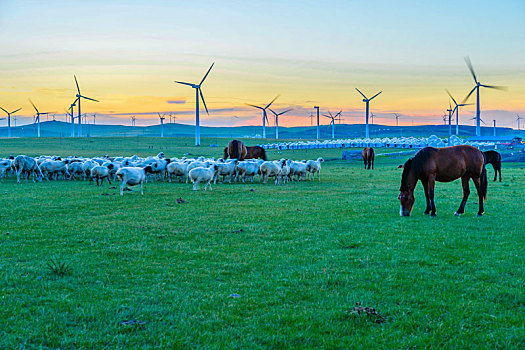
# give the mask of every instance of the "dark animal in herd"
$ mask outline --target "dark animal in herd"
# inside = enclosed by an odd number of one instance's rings
[[[435,182],[450,182],[460,178],[463,189],[463,198],[456,215],[462,215],[470,192],[468,180],[472,179],[476,187],[479,199],[479,208],[477,216],[481,216],[484,212],[483,203],[487,195],[487,177],[484,154],[476,148],[468,145],[455,146],[437,149],[432,147],[426,147],[421,150],[412,158],[404,163],[400,189],[399,199],[401,204],[400,215],[405,216],[410,216],[415,201],[414,190],[418,181],[423,184],[426,200],[426,206],[425,215],[430,213],[432,217],[436,217],[436,210],[434,199]]]
[[[370,168],[374,169],[374,164],[375,152],[373,148],[365,147],[362,152],[362,156],[364,161],[364,165],[365,169],[370,169]]]
[[[263,147],[257,146],[245,146],[241,141],[237,140],[233,140],[229,142],[228,147],[224,147],[224,159],[230,158],[231,159],[237,159],[240,161],[247,159],[255,159],[259,158],[267,161],[266,153]]]
[[[492,164],[493,167],[495,171],[494,181],[496,181],[499,173],[499,182],[501,182],[502,181],[501,176],[501,157],[500,153],[497,152],[492,150],[487,151],[483,152],[485,156],[486,162],[484,163],[488,164]]]

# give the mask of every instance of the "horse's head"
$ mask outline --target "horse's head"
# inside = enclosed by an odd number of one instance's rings
[[[412,159],[406,161],[403,167],[403,172],[402,176],[400,189],[400,193],[398,197],[401,206],[400,209],[400,216],[410,216],[415,201],[414,192],[414,188],[408,184],[408,175],[411,169]]]

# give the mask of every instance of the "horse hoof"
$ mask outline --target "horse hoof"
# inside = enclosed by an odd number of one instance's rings
[[[457,216],[461,216],[462,214],[457,212],[456,211],[454,215]]]
[[[435,218],[438,216],[435,214],[431,214],[431,218]]]
[[[484,214],[479,214],[478,212],[477,217],[482,217],[483,215]]]

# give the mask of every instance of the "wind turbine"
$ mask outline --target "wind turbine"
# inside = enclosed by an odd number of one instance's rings
[[[195,113],[196,117],[195,132],[195,145],[200,147],[200,131],[199,108],[199,94],[208,115],[209,113],[202,93],[201,86],[205,80],[214,65],[213,62],[209,69],[199,84],[193,84],[185,82],[177,81],[173,81],[176,83],[190,86],[195,89],[196,97],[196,106]]]
[[[448,89],[445,89],[445,90],[454,103],[455,105],[455,107],[453,111],[452,112],[453,115],[455,110],[456,114],[456,135],[460,134],[459,133],[459,107],[465,106],[470,104],[462,103],[458,104],[456,100],[453,97]]]
[[[337,118],[337,117],[341,115],[342,111],[342,110],[336,114],[334,117],[331,112],[327,112],[330,114],[328,115],[323,115],[326,117],[331,119],[330,125],[332,126],[332,139],[336,138],[335,137],[335,121]]]
[[[80,103],[82,98],[93,101],[97,102],[101,102],[100,101],[84,96],[81,94],[78,82],[75,74],[74,77],[78,93],[77,93],[75,102],[74,103],[78,102],[78,137],[82,137],[82,120],[81,107],[81,103]]]
[[[371,118],[372,126],[374,123],[374,118],[375,114],[374,116],[373,111],[370,116]]]
[[[269,104],[264,107],[262,107],[250,104],[246,104],[249,106],[262,110],[263,114],[263,133],[262,137],[265,138],[266,138],[266,123],[268,120],[267,114],[267,110],[280,95],[277,95]]]
[[[29,98],[29,100],[31,104],[34,108],[37,113],[36,118],[35,116],[35,121],[37,124],[37,137],[40,137],[40,116],[42,115],[46,115],[50,113],[48,112],[44,112],[42,113],[38,111],[38,110],[32,101]]]
[[[400,117],[401,116],[396,113],[394,113],[394,114],[396,121],[396,128],[398,125],[398,120]]]
[[[96,122],[96,113],[94,113],[93,116],[93,123],[95,126]]]
[[[369,125],[368,121],[369,117],[369,102],[383,92],[381,91],[377,93],[377,94],[370,98],[367,98],[360,90],[356,88],[356,89],[363,97],[363,102],[367,103],[366,104],[366,138],[369,138]]]
[[[131,126],[135,126],[136,117],[134,116],[132,116],[131,119]]]
[[[517,116],[516,121],[517,119],[518,130],[520,130],[520,120],[525,119],[523,118],[518,115]]]
[[[476,84],[472,90],[468,94],[462,102],[464,104],[475,90],[477,98],[476,109],[476,136],[480,136],[481,131],[480,120],[481,122],[480,111],[480,107],[479,88],[482,87],[494,89],[499,90],[505,90],[508,88],[501,86],[493,86],[481,84],[477,79],[471,62],[469,56],[465,57],[465,61],[471,73],[475,83]]]
[[[484,119],[479,118],[480,122],[486,125],[486,123],[482,120]],[[477,117],[473,117],[473,118],[468,119],[471,120],[476,120],[477,121],[478,120]]]
[[[158,114],[160,121],[161,129],[161,133],[160,137],[163,138],[164,136],[164,124],[165,114],[162,114],[162,116],[159,112]]]
[[[75,117],[74,116],[74,108],[78,99],[71,104],[69,109],[68,116],[71,116],[71,137],[75,137],[74,130]]]
[[[287,113],[293,109],[289,109],[284,111],[280,113],[277,113],[270,108],[269,110],[274,114],[275,119],[276,135],[276,139],[279,139],[279,131],[278,118],[279,116],[284,114]]]
[[[11,115],[22,109],[20,108],[12,112],[8,112],[8,111],[1,107],[0,108],[7,114],[8,124],[8,137],[11,137]]]

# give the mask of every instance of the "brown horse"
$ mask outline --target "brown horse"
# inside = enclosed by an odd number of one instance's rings
[[[367,147],[363,149],[362,154],[362,155],[364,162],[365,169],[370,169],[370,168],[374,169],[374,164],[375,152],[373,148],[371,148]]]
[[[495,176],[493,181],[497,181],[498,171],[499,173],[499,182],[501,182],[502,181],[501,176],[501,154],[496,151],[490,150],[488,151],[483,152],[485,156],[486,160],[486,164],[492,164],[493,167],[495,171]]]
[[[266,161],[267,160],[266,155],[264,148],[257,146],[246,147],[241,141],[236,140],[232,140],[227,147],[224,148],[224,159],[228,158],[241,160],[248,159],[255,159],[260,158]]]
[[[403,167],[399,198],[401,205],[400,215],[409,217],[415,201],[414,190],[419,179],[423,185],[427,203],[425,214],[431,213],[432,218],[436,216],[436,211],[434,199],[435,182],[451,182],[461,177],[463,192],[463,199],[455,215],[460,215],[464,213],[464,209],[470,192],[469,187],[469,180],[472,179],[476,187],[479,199],[479,208],[477,216],[481,216],[484,212],[483,204],[487,194],[487,177],[483,152],[474,147],[466,145],[452,146],[438,149],[431,147],[426,147],[421,150],[412,158],[406,161]]]
[[[234,140],[230,141],[227,148],[225,148],[224,153],[224,158],[238,159],[240,161],[244,160],[246,156],[247,152],[246,146],[240,141],[238,140]]]

